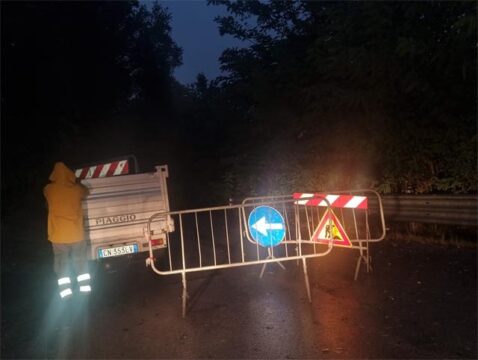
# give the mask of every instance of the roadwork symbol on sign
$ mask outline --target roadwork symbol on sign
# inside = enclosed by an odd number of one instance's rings
[[[269,206],[260,206],[253,209],[249,215],[248,224],[249,230],[252,237],[260,245],[264,247],[272,247],[277,245],[285,238],[285,223],[283,218],[279,211]]]
[[[316,241],[320,243],[329,244],[331,237],[333,240],[333,244],[336,246],[352,246],[349,238],[341,224],[336,216],[332,210],[328,209],[325,213],[315,231],[312,236],[312,241]]]

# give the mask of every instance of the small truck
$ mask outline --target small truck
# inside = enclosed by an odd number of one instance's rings
[[[152,215],[161,212],[168,213],[169,209],[168,186],[167,188],[168,169],[167,165],[156,166],[154,172],[140,173],[130,173],[133,164],[137,164],[136,160],[122,159],[80,168],[75,171],[76,176],[89,191],[89,194],[82,204],[83,208],[86,237],[89,244],[89,260],[96,260],[117,257],[149,251],[149,244],[146,236],[148,218]],[[167,248],[166,234],[174,231],[174,224],[170,216],[166,215],[163,217],[159,217],[152,223],[150,237],[153,250]]]

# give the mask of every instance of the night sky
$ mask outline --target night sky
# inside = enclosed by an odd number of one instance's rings
[[[228,47],[240,47],[242,43],[230,36],[219,36],[218,25],[214,22],[214,18],[219,15],[225,15],[224,7],[210,5],[208,6],[206,1],[190,1],[159,1],[162,5],[168,8],[172,16],[172,37],[183,50],[183,65],[176,69],[174,74],[177,80],[184,84],[194,82],[198,73],[202,72],[210,79],[214,78],[220,74],[219,63],[218,59],[224,49]]]

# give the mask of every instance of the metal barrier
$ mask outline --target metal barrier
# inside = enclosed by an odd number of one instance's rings
[[[330,253],[334,245],[330,231],[328,246],[321,246],[313,239],[313,229],[310,222],[310,209],[298,203],[289,195],[288,199],[262,200],[259,204],[253,201],[237,205],[158,213],[150,217],[144,234],[150,245],[150,256],[145,262],[156,273],[160,275],[181,274],[183,287],[182,298],[182,313],[184,318],[186,313],[187,297],[187,273],[262,264],[261,277],[267,264],[276,263],[283,267],[281,262],[293,260],[302,261],[306,289],[309,301],[311,302],[311,294],[307,271],[307,259],[324,256]],[[165,228],[165,235],[167,243],[167,255],[160,259],[154,259],[150,236],[153,224],[167,217],[173,218],[177,230],[171,233]],[[319,196],[311,197],[326,203],[326,209],[331,208],[326,198]],[[331,219],[328,225],[332,226]]]
[[[262,264],[261,278],[268,263],[276,263],[283,268],[281,262],[291,260],[302,261],[306,289],[309,301],[312,301],[307,269],[307,259],[328,255],[335,245],[359,250],[360,254],[355,271],[356,280],[363,261],[367,267],[367,272],[371,271],[370,243],[381,241],[385,238],[386,231],[383,210],[380,195],[372,190],[352,190],[350,191],[335,191],[333,195],[325,194],[298,193],[291,195],[245,198],[242,204],[189,210],[157,213],[151,216],[144,233],[149,245],[149,257],[145,262],[159,275],[181,274],[183,287],[182,300],[182,313],[184,318],[186,313],[187,297],[187,273]],[[158,260],[154,259],[150,236],[153,223],[161,221],[166,217],[171,218],[177,227],[175,232],[171,229],[164,229],[167,245],[167,257]],[[370,197],[378,206],[379,211],[370,216],[368,210],[368,201]]]
[[[334,191],[323,193],[295,193],[291,195],[245,198],[242,204],[259,204],[264,201],[281,200],[292,198],[296,200],[296,204],[305,206],[309,209],[307,213],[307,230],[313,229],[312,241],[321,244],[328,244],[329,242],[324,235],[329,231],[329,235],[335,238],[333,241],[335,246],[358,250],[360,254],[357,260],[355,269],[354,280],[358,279],[361,263],[365,264],[367,272],[372,271],[370,251],[370,243],[378,242],[384,239],[386,235],[386,228],[381,197],[376,191],[368,189],[360,189],[358,190]],[[369,212],[369,202],[374,204],[373,212]],[[327,226],[327,221],[331,221],[332,225]],[[335,233],[330,234],[335,228]]]

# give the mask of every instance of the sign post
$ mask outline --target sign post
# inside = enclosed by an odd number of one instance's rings
[[[249,216],[248,223],[249,230],[252,237],[259,245],[268,248],[268,255],[266,259],[274,259],[272,248],[280,244],[285,237],[285,221],[279,211],[272,207],[268,206],[260,206],[253,209]],[[264,263],[260,274],[260,279],[263,276],[267,263]],[[285,269],[281,262],[278,262],[282,269]]]

